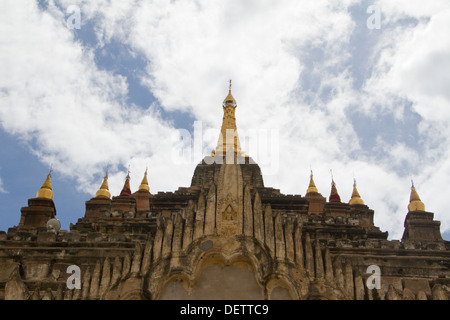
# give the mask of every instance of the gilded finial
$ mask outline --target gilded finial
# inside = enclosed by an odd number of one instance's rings
[[[312,193],[318,193],[318,190],[315,185],[313,178],[313,172],[311,168],[310,179],[310,181],[309,186],[307,190],[307,194]]]
[[[356,186],[356,179],[354,178],[353,190],[351,198],[349,202],[350,205],[361,204],[359,205],[364,205],[364,203],[360,196]]]
[[[145,172],[144,177],[140,185],[138,190],[141,191],[149,191],[149,187],[148,183],[147,174],[148,168],[146,168]]]
[[[236,105],[236,101],[232,95],[231,92],[232,84],[232,80],[229,80],[229,92],[227,97],[225,98],[224,103],[224,107],[228,104],[230,103],[234,105],[235,107]]]
[[[38,191],[36,195],[36,198],[50,199],[51,201],[53,198],[53,194],[51,181],[51,177],[52,169],[50,169],[50,171],[46,179],[39,190]]]
[[[425,211],[425,206],[423,202],[421,200],[415,188],[413,181],[411,177],[411,187],[410,202],[408,206],[408,210],[411,211]]]
[[[241,151],[240,143],[237,131],[236,119],[235,114],[235,110],[237,106],[236,101],[231,93],[232,82],[230,79],[229,84],[229,92],[227,96],[224,100],[222,105],[224,114],[221,129],[217,146],[214,153],[212,151],[211,156],[226,156],[229,152],[241,155],[246,155]]]
[[[108,182],[108,170],[107,170],[104,178],[102,184],[96,194],[95,198],[105,198],[110,199],[111,195],[109,191]]]

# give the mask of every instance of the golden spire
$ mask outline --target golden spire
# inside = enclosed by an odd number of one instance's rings
[[[51,169],[46,179],[41,187],[38,191],[36,195],[36,198],[50,199],[51,201],[53,198],[53,194],[51,180],[51,171],[52,171]]]
[[[364,203],[360,196],[358,191],[356,187],[356,179],[354,179],[353,190],[351,198],[349,202],[350,205],[356,205],[354,204],[364,205]]]
[[[141,191],[149,191],[149,187],[147,177],[147,167],[146,169],[143,180],[142,181],[140,185],[138,190]]]
[[[230,79],[229,90],[229,94],[225,99],[223,103],[223,109],[224,113],[221,131],[216,149],[210,154],[213,156],[218,154],[221,155],[226,155],[226,153],[231,147],[235,154],[243,155],[241,150],[239,138],[237,132],[236,120],[235,115],[235,110],[237,106],[236,101],[231,93],[231,88],[232,84]]]
[[[233,80],[229,80],[229,92],[228,96],[224,99],[224,106],[227,103],[233,103],[233,101],[236,106],[236,101],[232,95],[231,93],[232,81]]]
[[[409,211],[425,211],[425,206],[423,202],[421,200],[414,186],[414,184],[412,180],[411,179],[412,184],[411,188],[410,201],[408,208]]]
[[[318,193],[318,190],[315,185],[313,178],[313,173],[311,169],[310,180],[309,186],[307,190],[307,194],[312,193]]]
[[[109,191],[108,182],[108,172],[106,172],[106,174],[103,180],[103,182],[100,188],[96,193],[95,199],[96,198],[105,198],[110,199],[111,195]]]

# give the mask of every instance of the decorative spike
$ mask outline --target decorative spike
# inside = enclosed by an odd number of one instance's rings
[[[243,229],[243,233],[247,236],[252,237],[253,235],[253,213],[251,197],[250,186],[246,185],[244,189],[244,206]]]
[[[302,236],[301,225],[297,222],[294,233],[295,249],[295,258],[296,262],[303,271],[304,268],[304,257],[302,240]]]
[[[153,252],[152,259],[153,261],[157,261],[160,258],[162,249],[162,243],[164,232],[164,231],[160,225],[157,229],[156,234],[154,239],[153,248]]]
[[[118,284],[119,281],[121,277],[122,269],[122,261],[120,257],[116,255],[113,266],[113,270],[111,278],[111,287],[113,287]]]
[[[136,242],[134,251],[133,256],[131,267],[131,275],[135,277],[139,275],[140,275],[141,266],[142,256],[142,248],[140,242]]]
[[[276,256],[275,255],[275,245],[276,241],[274,231],[273,212],[270,204],[267,204],[264,211],[264,218],[265,224],[264,222],[265,234],[265,243],[267,246],[272,257]]]
[[[229,92],[228,96],[224,99],[223,106],[224,115],[220,134],[217,146],[214,152],[211,153],[211,156],[215,156],[217,154],[222,156],[226,155],[230,148],[232,150],[232,154],[246,155],[241,150],[239,138],[237,132],[236,120],[235,115],[235,110],[237,105],[235,100],[231,93],[231,79],[230,81]]]
[[[313,173],[311,169],[310,180],[309,186],[307,190],[307,194],[314,193],[318,193],[318,189],[317,189],[313,179]]]
[[[52,200],[54,195],[52,190],[51,175],[51,170],[47,177],[40,189],[38,191],[36,195],[36,198],[40,198]]]
[[[314,266],[314,257],[312,248],[311,239],[309,233],[306,233],[305,238],[305,246],[304,244],[305,252],[305,268],[307,272],[307,273],[311,279],[315,277]]]
[[[197,209],[195,214],[194,231],[194,239],[197,239],[203,236],[204,231],[205,217],[205,210],[206,206],[205,202],[205,198],[202,193],[200,193],[197,204]]]
[[[95,265],[92,275],[90,284],[89,297],[92,300],[98,300],[99,296],[100,275],[101,271],[101,265],[99,260],[98,260]]]
[[[358,300],[364,300],[365,296],[365,292],[364,283],[361,275],[359,271],[355,271],[354,281],[355,293],[355,299]]]
[[[130,187],[130,177],[129,172],[130,174],[129,170],[128,172],[125,183],[122,190],[120,194],[120,196],[130,196],[132,195]]]
[[[171,253],[172,240],[173,236],[173,221],[172,219],[168,219],[166,227],[164,232],[162,244],[162,256],[163,258],[167,258]]]
[[[147,176],[147,169],[146,169],[143,179],[140,185],[138,190],[141,191],[147,191],[151,190],[149,188]]]
[[[415,188],[413,181],[412,182],[410,198],[410,202],[408,206],[408,210],[411,211],[425,211],[425,206],[423,202],[421,200]]]
[[[358,191],[356,187],[356,180],[354,180],[353,190],[351,198],[349,202],[350,205],[356,205],[356,204],[360,205],[364,205],[364,203],[360,196]]]
[[[95,198],[105,198],[110,199],[111,197],[111,195],[109,191],[108,182],[108,172],[107,172],[103,180],[102,184],[100,188],[97,192]]]
[[[275,218],[274,224],[275,234],[275,252],[276,258],[281,260],[285,258],[286,254],[285,243],[284,238],[285,240],[283,227],[282,214],[278,213]]]
[[[259,193],[256,191],[253,208],[254,220],[254,231],[255,237],[260,243],[264,243],[264,230],[263,219],[262,204]]]
[[[320,243],[319,243],[318,239],[316,239],[315,244],[315,271],[316,271],[315,275],[317,279],[323,279],[324,277],[324,269],[323,264],[322,251],[320,247]]]
[[[125,253],[123,263],[122,275],[122,279],[124,279],[129,275],[131,266],[131,258],[129,252]]]
[[[211,184],[208,194],[206,198],[206,205],[205,218],[204,233],[205,235],[209,235],[214,234],[216,209],[216,197],[217,191],[215,184]]]
[[[108,256],[106,257],[104,261],[102,269],[102,273],[99,291],[99,298],[102,299],[108,288],[110,284],[111,278],[111,267]]]
[[[329,202],[341,202],[341,200],[339,194],[338,194],[336,186],[334,180],[332,180],[331,191],[329,198]]]
[[[91,276],[90,269],[88,266],[87,268],[83,275],[81,293],[81,299],[83,300],[87,300],[89,296],[89,292],[90,286]]]
[[[326,280],[330,282],[333,281],[334,276],[333,275],[333,267],[331,258],[329,248],[326,248],[325,251],[324,263],[325,271],[325,276]]]
[[[344,267],[344,275],[345,283],[344,285],[347,292],[350,298],[350,299],[354,299],[354,285],[353,272],[352,267],[350,261],[347,260]]]

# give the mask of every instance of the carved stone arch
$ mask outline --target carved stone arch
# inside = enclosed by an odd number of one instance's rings
[[[247,253],[244,254],[242,251],[236,251],[228,254],[221,250],[212,250],[203,253],[197,258],[198,263],[194,266],[192,275],[195,282],[200,276],[202,271],[207,268],[215,265],[226,266],[239,266],[243,264],[247,264],[255,275],[255,278],[261,286],[263,282],[264,275],[259,272],[257,266],[260,261],[253,256]]]
[[[160,281],[158,287],[156,296],[160,299],[235,299],[239,297],[243,299],[251,298],[257,300],[264,299],[265,281],[269,273],[262,272],[260,266],[262,263],[261,256],[257,257],[242,248],[240,241],[233,240],[227,243],[234,243],[234,250],[227,250],[220,246],[224,243],[219,239],[209,238],[199,239],[196,244],[185,257],[185,261],[190,261],[191,263],[183,266],[181,270],[171,270],[172,274],[167,276],[165,280]],[[213,242],[213,240],[219,240],[213,247],[205,251],[200,250],[201,242],[209,241]]]
[[[161,283],[161,289],[155,297],[155,300],[159,300],[163,299],[167,296],[170,295],[170,291],[168,294],[166,291],[171,289],[170,287],[171,283],[177,282],[181,283],[181,285],[189,296],[192,292],[193,288],[193,284],[189,276],[183,271],[179,273],[175,273],[169,276],[166,280]]]
[[[300,300],[301,295],[299,293],[296,287],[294,286],[292,281],[283,275],[275,275],[270,277],[266,283],[267,299],[274,300]],[[284,292],[279,292],[282,290]]]

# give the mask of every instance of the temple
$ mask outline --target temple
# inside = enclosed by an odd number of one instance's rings
[[[35,198],[28,200],[28,206],[21,209],[18,225],[0,232],[0,300],[42,300],[193,299],[223,299],[366,300],[447,300],[450,296],[450,243],[441,238],[440,221],[435,221],[431,212],[427,212],[413,184],[411,188],[410,203],[405,205],[404,233],[401,240],[388,240],[388,234],[374,225],[374,212],[363,200],[354,181],[351,198],[347,202],[339,195],[337,185],[333,178],[328,199],[321,194],[315,184],[312,170],[305,195],[287,195],[274,188],[265,186],[260,168],[241,148],[237,131],[235,111],[238,105],[232,94],[230,81],[229,93],[223,102],[223,120],[217,147],[196,166],[190,186],[171,192],[153,192],[149,187],[147,174],[151,177],[151,167],[146,170],[138,190],[131,190],[129,173],[119,195],[113,197],[109,190],[107,172],[94,197],[85,202],[85,214],[67,230],[60,230],[53,198],[58,196],[58,190],[52,189],[50,172]],[[79,268],[80,274],[70,272],[74,268]]]

